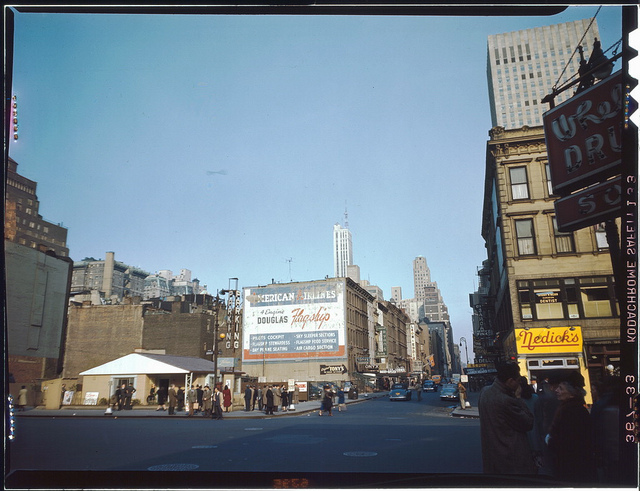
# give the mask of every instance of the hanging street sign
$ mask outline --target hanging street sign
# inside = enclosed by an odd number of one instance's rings
[[[552,184],[554,193],[564,196],[572,192],[620,174],[622,166],[622,145],[621,141],[624,103],[622,72],[621,70],[543,114],[543,122]]]
[[[600,223],[621,216],[622,212],[622,180],[619,176],[612,179],[585,189],[560,199],[555,202],[557,225],[559,232],[569,232]]]

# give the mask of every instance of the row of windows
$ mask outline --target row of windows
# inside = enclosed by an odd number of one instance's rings
[[[536,235],[534,227],[534,221],[532,217],[514,220],[515,227],[518,256],[533,256],[537,255]],[[565,233],[558,230],[556,216],[552,217],[555,251],[557,254],[576,253],[573,231]],[[608,248],[604,224],[599,224],[593,227],[595,233],[597,246],[598,250],[603,250]]]
[[[518,298],[522,320],[576,319],[587,318],[616,317],[620,315],[615,295],[614,279],[610,275],[601,277],[573,278],[538,280],[522,280],[517,282]]]

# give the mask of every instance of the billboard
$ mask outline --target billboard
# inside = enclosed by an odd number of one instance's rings
[[[622,165],[622,149],[621,140],[624,97],[622,87],[622,72],[619,71],[543,114],[543,122],[553,189],[554,193],[563,195],[606,179],[619,173]]]
[[[262,287],[248,287],[244,289],[243,335],[243,361],[334,358],[345,356],[345,309],[344,282],[338,279],[304,283],[276,284]]]

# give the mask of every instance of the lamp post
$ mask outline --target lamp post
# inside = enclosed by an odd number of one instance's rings
[[[462,346],[463,341],[465,346],[466,363],[467,365],[469,364],[469,360],[467,346],[467,341],[465,337],[461,337],[460,340],[460,346]]]

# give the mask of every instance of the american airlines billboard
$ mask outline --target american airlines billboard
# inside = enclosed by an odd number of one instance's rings
[[[243,330],[243,361],[335,358],[345,355],[345,313],[344,280],[327,280],[314,282],[277,284],[261,287],[248,287],[244,289]]]

